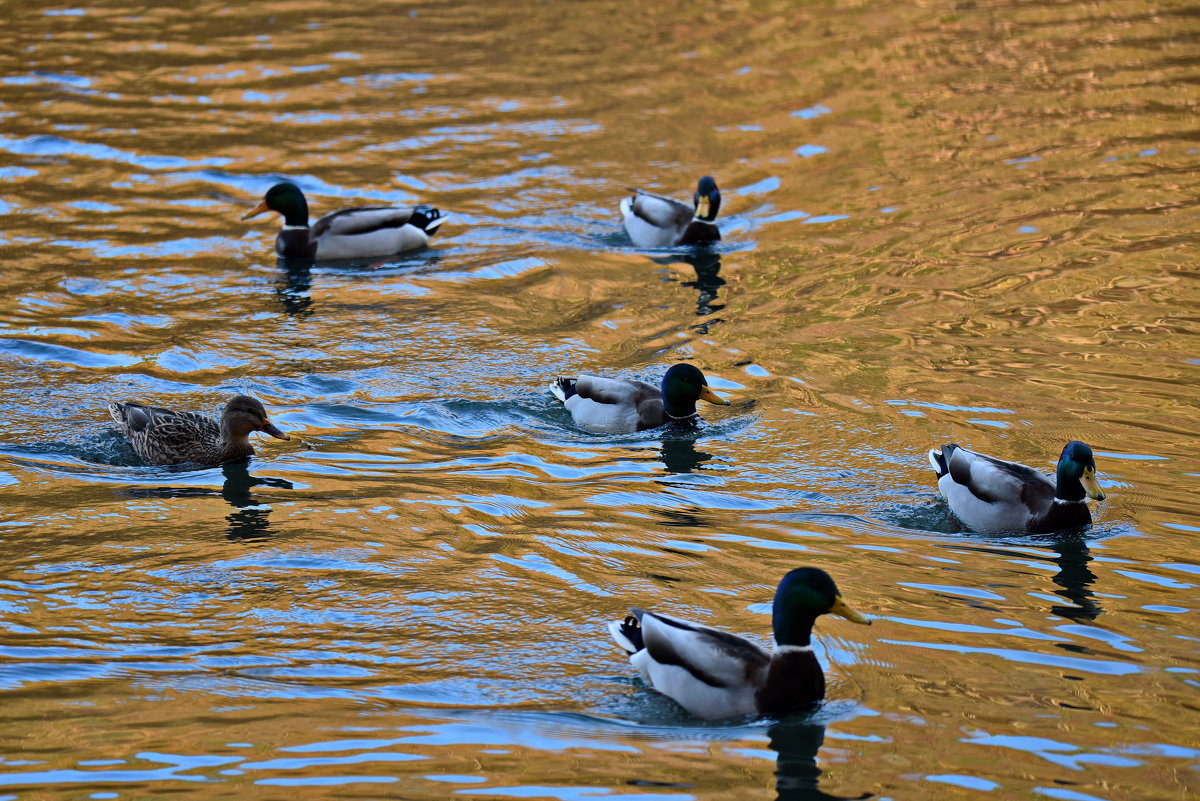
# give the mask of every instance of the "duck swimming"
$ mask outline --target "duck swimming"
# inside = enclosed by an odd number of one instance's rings
[[[774,652],[769,652],[741,636],[633,607],[623,622],[611,621],[608,630],[647,684],[672,699],[695,717],[712,719],[754,714],[781,716],[802,710],[824,699],[825,679],[810,640],[815,619],[824,613],[837,615],[867,626],[872,621],[846,604],[829,574],[817,567],[796,568],[785,575],[776,589],[773,607]]]
[[[289,436],[271,423],[261,402],[247,395],[237,395],[230,400],[223,409],[219,422],[200,414],[175,411],[134,402],[115,402],[108,405],[108,412],[126,435],[138,456],[149,465],[167,465],[185,463],[213,465],[250,456],[255,452],[249,441],[250,432],[261,431],[281,440],[289,440]]]
[[[721,197],[715,181],[711,176],[704,176],[698,183],[691,207],[679,200],[631,188],[632,196],[622,199],[620,206],[624,227],[636,246],[643,248],[665,248],[683,245],[702,245],[720,240],[720,233],[714,221],[720,208]]]
[[[666,372],[659,387],[635,380],[601,378],[597,376],[559,377],[551,386],[551,392],[563,402],[577,426],[593,433],[622,434],[655,428],[672,421],[692,420],[698,418],[696,402],[702,400],[718,405],[730,405],[729,401],[718,396],[710,389],[702,372],[691,364],[681,363],[673,366]]]
[[[240,219],[246,220],[266,211],[274,211],[284,216],[284,226],[276,238],[276,253],[282,257],[318,260],[369,258],[392,255],[426,246],[445,218],[437,209],[427,205],[411,207],[390,207],[380,206],[347,208],[327,214],[310,227],[307,201],[300,188],[288,181],[271,186],[260,204]]]
[[[953,513],[967,528],[986,533],[1013,531],[1047,533],[1090,524],[1092,519],[1084,497],[1101,500],[1106,497],[1096,478],[1096,466],[1091,448],[1083,442],[1073,440],[1065,446],[1058,461],[1055,480],[1027,466],[977,453],[951,443],[929,452],[929,460],[937,476],[939,487]]]

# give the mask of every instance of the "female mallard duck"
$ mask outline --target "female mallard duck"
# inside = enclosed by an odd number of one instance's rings
[[[811,633],[816,617],[829,613],[869,626],[870,620],[844,603],[834,581],[824,570],[809,567],[795,569],[786,574],[778,586],[773,603],[773,625],[776,647],[773,654],[740,636],[636,608],[621,622],[609,622],[609,631],[647,684],[698,717],[711,719],[750,714],[787,715],[823,700],[825,689],[824,675],[811,645]]]
[[[717,405],[730,405],[729,401],[718,396],[710,389],[702,372],[692,365],[680,363],[671,367],[664,376],[659,389],[642,381],[604,378],[588,375],[557,378],[551,390],[571,414],[576,425],[593,433],[621,434],[655,428],[673,420],[697,419],[696,401],[701,399]]]
[[[1058,462],[1055,481],[1025,465],[997,459],[951,444],[929,452],[929,460],[938,478],[938,485],[951,510],[967,527],[980,532],[1024,531],[1034,533],[1046,533],[1090,524],[1092,518],[1084,500],[1085,496],[1101,501],[1106,497],[1096,479],[1096,468],[1091,448],[1083,442],[1071,441],[1064,448]]]
[[[249,441],[249,433],[260,430],[273,437],[286,440],[291,438],[269,421],[263,405],[251,396],[237,395],[227,403],[218,422],[200,414],[174,411],[133,402],[109,404],[108,411],[127,436],[137,455],[148,464],[159,465],[194,463],[213,465],[246,457],[255,452]]]
[[[721,197],[715,181],[711,176],[702,177],[694,194],[692,207],[681,201],[632,188],[633,196],[622,199],[620,205],[624,226],[636,246],[643,248],[663,248],[684,245],[701,245],[721,240],[719,230],[714,222],[721,204]]]
[[[319,260],[369,258],[391,255],[424,247],[445,219],[437,209],[426,205],[405,208],[376,206],[347,208],[323,216],[310,228],[307,202],[301,190],[293,183],[283,182],[271,187],[260,204],[241,218],[246,220],[270,209],[284,216],[284,226],[276,239],[276,253],[283,257]]]

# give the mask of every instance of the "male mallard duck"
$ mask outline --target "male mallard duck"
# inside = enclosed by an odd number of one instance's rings
[[[380,206],[347,208],[323,216],[310,228],[308,222],[308,205],[302,192],[295,184],[284,182],[271,187],[260,204],[241,218],[245,220],[271,209],[283,215],[285,224],[276,239],[276,252],[283,257],[319,260],[369,258],[391,255],[425,246],[438,227],[445,219],[437,209],[426,205],[405,208]]]
[[[717,405],[730,405],[729,401],[718,396],[710,389],[702,372],[692,365],[680,363],[671,367],[664,376],[659,389],[642,381],[604,378],[595,376],[559,377],[551,386],[551,392],[562,401],[577,425],[593,433],[620,434],[655,428],[673,420],[684,420],[698,417],[696,402],[701,399]]]
[[[109,404],[108,411],[127,436],[138,456],[148,464],[159,465],[194,463],[213,465],[246,457],[255,452],[249,441],[249,433],[260,430],[273,437],[286,440],[291,438],[270,422],[262,404],[251,396],[237,395],[227,403],[218,422],[200,414],[174,411],[133,402]]]
[[[624,226],[636,246],[643,248],[662,248],[683,245],[696,245],[719,241],[720,233],[714,222],[721,204],[721,197],[715,181],[711,176],[702,177],[694,194],[692,208],[682,201],[632,188],[633,195],[622,199],[620,205]]]
[[[648,685],[675,701],[694,716],[713,719],[750,714],[787,715],[822,700],[825,690],[824,675],[811,646],[811,633],[816,617],[829,613],[869,626],[870,620],[844,603],[832,578],[822,569],[807,567],[791,570],[780,582],[773,602],[773,625],[776,647],[773,654],[740,636],[635,608],[623,622],[611,621],[607,628]]]
[[[951,444],[929,452],[929,460],[938,478],[938,485],[951,510],[967,527],[980,532],[1024,531],[1034,533],[1046,533],[1090,524],[1091,518],[1084,496],[1103,501],[1105,496],[1096,479],[1096,468],[1091,448],[1083,442],[1071,441],[1064,448],[1057,465],[1056,480],[1022,464],[997,459]]]

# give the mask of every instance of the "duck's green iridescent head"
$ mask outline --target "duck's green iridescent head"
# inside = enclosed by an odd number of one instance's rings
[[[717,405],[730,405],[729,401],[718,396],[710,389],[702,372],[691,364],[681,363],[671,367],[664,376],[661,385],[664,407],[672,417],[681,418],[696,414],[696,402],[701,399]]]
[[[860,624],[869,625],[871,620],[852,608],[843,600],[833,579],[822,569],[809,567],[795,569],[786,574],[778,586],[773,603],[773,625],[776,644],[781,645],[809,646],[813,623],[818,616],[825,614],[834,614]]]
[[[283,216],[287,225],[292,226],[307,226],[309,213],[306,200],[301,190],[296,185],[289,182],[282,182],[270,187],[260,204],[242,217],[241,220],[246,220],[266,211],[275,211]]]
[[[716,218],[721,204],[721,196],[714,178],[710,176],[705,176],[700,179],[693,199],[695,208],[694,216],[698,219],[710,222]]]
[[[1070,441],[1064,448],[1058,462],[1056,474],[1056,497],[1063,500],[1078,501],[1086,496],[1096,500],[1102,500],[1106,497],[1096,478],[1096,467],[1091,447],[1080,441]]]

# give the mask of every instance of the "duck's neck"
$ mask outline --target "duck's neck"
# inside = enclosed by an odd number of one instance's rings
[[[220,428],[220,439],[218,447],[221,455],[219,461],[223,462],[247,457],[253,454],[254,450],[249,440],[249,433],[238,433],[223,419]]]
[[[1068,501],[1055,498],[1048,508],[1039,516],[1030,521],[1027,526],[1028,530],[1032,533],[1049,533],[1088,525],[1093,521],[1087,505],[1083,500],[1073,501]]]
[[[668,416],[676,420],[692,418],[697,415],[696,400],[682,397],[664,382],[661,388],[663,407]]]
[[[1086,494],[1082,484],[1077,477],[1067,474],[1060,470],[1056,476],[1055,500],[1062,502],[1083,502]]]
[[[774,652],[765,680],[756,694],[756,701],[760,711],[767,714],[782,716],[802,710],[822,700],[825,693],[825,681],[820,665],[810,646],[784,646]]]
[[[281,211],[284,217],[285,227],[294,228],[309,228],[308,220],[309,214],[306,201],[302,198],[296,203],[288,204],[287,208]]]
[[[222,463],[245,458],[253,455],[254,450],[247,438],[239,442],[223,443],[221,448],[220,455],[218,462]]]
[[[775,614],[773,621],[773,631],[777,648],[785,652],[790,648],[803,649],[811,649],[811,635],[815,617],[802,614]]]

